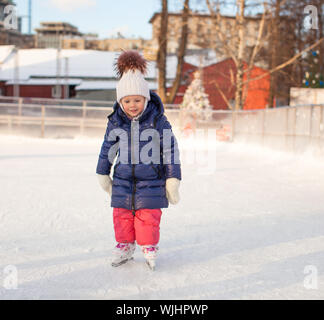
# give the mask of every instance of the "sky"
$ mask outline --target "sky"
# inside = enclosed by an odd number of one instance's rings
[[[32,33],[35,33],[34,29],[40,26],[40,22],[45,21],[61,21],[68,22],[75,26],[83,33],[97,33],[100,39],[110,37],[114,35],[119,31],[126,37],[141,37],[145,39],[150,39],[152,35],[152,28],[150,23],[148,22],[154,13],[159,10],[159,0],[32,0]],[[23,16],[28,14],[28,0],[14,0],[17,6],[17,10],[18,16]],[[23,18],[23,33],[28,32],[28,18]]]

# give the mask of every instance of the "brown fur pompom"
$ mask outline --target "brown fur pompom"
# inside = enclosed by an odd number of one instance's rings
[[[117,60],[114,64],[115,68],[115,72],[116,72],[118,77],[121,78],[124,73],[128,70],[133,70],[138,69],[141,73],[145,74],[147,69],[147,62],[137,51],[133,50],[129,50],[122,53],[121,53]]]

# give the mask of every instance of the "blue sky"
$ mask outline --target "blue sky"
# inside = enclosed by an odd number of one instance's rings
[[[141,36],[145,39],[150,39],[152,31],[151,25],[148,21],[152,16],[155,11],[159,10],[159,0],[32,0],[32,31],[34,34],[34,28],[39,27],[41,21],[63,21],[68,22],[78,27],[82,33],[93,32],[98,34],[100,38],[107,38],[119,31],[126,36],[130,37],[133,36],[137,37]],[[17,5],[18,16],[27,15],[28,11],[28,0],[13,0]],[[28,28],[27,17],[23,21],[23,32],[27,32]]]

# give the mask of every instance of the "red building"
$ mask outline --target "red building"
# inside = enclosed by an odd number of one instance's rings
[[[228,107],[223,95],[229,103],[234,104],[235,94],[235,82],[237,70],[234,62],[230,57],[220,62],[204,67],[202,71],[203,73],[203,83],[205,90],[209,97],[209,101],[215,110],[220,109],[226,110]],[[270,76],[267,70],[254,66],[250,72],[250,79],[266,74],[263,78],[249,82],[247,89],[246,97],[244,105],[244,109],[262,109],[266,107],[268,103],[270,84]],[[193,79],[193,73],[198,67],[185,63],[183,71],[183,82],[186,82],[180,86],[176,97],[174,103],[178,104],[182,102],[183,96],[188,86]],[[244,80],[247,80],[247,74],[244,72]],[[244,68],[247,69],[247,64],[244,62]]]
[[[189,63],[184,62],[183,66],[182,75],[182,82],[179,87],[177,92],[173,103],[175,104],[179,104],[182,102],[184,94],[190,84],[191,83],[194,71],[196,71],[198,67]],[[167,90],[165,91],[169,92],[171,88],[169,87],[165,89]]]
[[[63,83],[64,80],[61,81],[62,84],[58,86],[56,79],[29,79],[25,81],[19,81],[19,97],[44,98],[49,98],[66,99],[75,96],[75,88],[78,83],[79,85],[81,81],[69,80],[67,86],[69,88],[66,89]],[[0,94],[4,96],[14,96],[14,85],[13,81],[0,81]]]

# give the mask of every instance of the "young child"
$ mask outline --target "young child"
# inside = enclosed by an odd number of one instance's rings
[[[113,111],[108,117],[107,127],[100,153],[96,171],[101,186],[111,197],[111,207],[113,207],[113,218],[115,237],[117,244],[114,251],[116,256],[111,266],[118,266],[131,259],[136,247],[135,241],[141,247],[147,264],[154,270],[159,238],[159,225],[162,212],[160,208],[167,208],[169,204],[177,204],[179,200],[179,186],[181,178],[181,170],[177,142],[172,132],[172,128],[164,113],[164,107],[158,95],[150,90],[144,76],[146,72],[147,62],[137,51],[124,51],[119,57],[115,65],[119,79],[117,86],[117,100],[113,107]],[[150,155],[147,147],[152,147],[151,154],[155,154],[154,161],[148,162]],[[113,166],[113,179],[109,178]],[[172,136],[169,143],[167,137]]]

